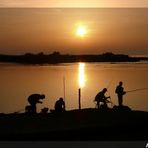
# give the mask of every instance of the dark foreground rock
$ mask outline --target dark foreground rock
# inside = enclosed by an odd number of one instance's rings
[[[36,140],[34,141],[42,140],[54,140],[58,141],[69,140],[75,141],[76,140],[85,140],[83,141],[90,140],[106,140],[136,140],[147,140],[147,136],[148,130],[147,126],[148,120],[148,112],[136,111],[132,111],[127,109],[123,110],[118,110],[117,108],[114,110],[105,110],[99,111],[96,109],[84,109],[80,111],[78,110],[68,111],[63,113],[59,113],[38,114],[34,115],[20,114],[6,114],[0,115],[0,140]]]

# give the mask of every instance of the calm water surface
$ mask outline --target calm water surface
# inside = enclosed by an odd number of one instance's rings
[[[0,112],[8,113],[17,111],[22,109],[22,113],[26,105],[28,104],[27,99],[28,96],[33,93],[43,93],[46,95],[46,99],[44,100],[43,104],[38,104],[38,113],[44,107],[48,107],[49,109],[53,109],[55,101],[60,97],[64,97],[64,83],[65,85],[65,95],[66,109],[69,110],[78,108],[78,99],[79,79],[79,63],[70,64],[48,65],[41,66],[37,65],[27,66],[16,64],[0,63],[0,83],[1,81],[0,90]],[[106,63],[85,63],[83,74],[85,83],[81,90],[82,99],[81,100],[82,104],[82,108],[95,108],[94,98],[98,91],[105,87],[108,87],[108,93],[105,95],[110,95],[112,100],[116,105],[118,104],[116,95],[115,94],[115,88],[119,81],[123,80],[125,91],[148,87],[148,63],[118,63],[114,64]],[[124,105],[127,105],[133,109],[138,110],[148,111],[148,90],[144,90],[142,91],[136,91],[131,93],[127,93],[124,97]]]

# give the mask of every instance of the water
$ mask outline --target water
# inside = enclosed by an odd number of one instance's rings
[[[36,65],[26,65],[0,63],[0,83],[1,81],[0,90],[0,112],[9,113],[21,110],[28,104],[27,99],[28,96],[33,93],[42,93],[46,95],[46,99],[44,100],[43,104],[37,104],[38,112],[40,112],[41,108],[46,107],[50,109],[54,109],[54,104],[57,99],[64,96],[64,81],[65,83],[65,95],[66,109],[69,110],[74,109],[78,109],[78,99],[79,79],[79,63],[69,64],[47,65],[42,66]],[[84,78],[85,82],[84,87],[81,88],[81,97],[82,108],[95,108],[94,98],[98,91],[105,87],[108,87],[108,93],[105,95],[110,95],[112,100],[114,104],[118,104],[116,95],[115,94],[115,88],[119,81],[122,80],[124,84],[125,91],[131,90],[135,89],[148,87],[148,76],[147,78],[148,70],[148,62],[143,62],[139,63],[118,63],[114,64],[106,63],[85,63],[84,70]],[[132,93],[128,93],[124,97],[124,105],[127,105],[133,109],[138,110],[148,111],[148,90],[144,90],[142,91],[137,91]]]

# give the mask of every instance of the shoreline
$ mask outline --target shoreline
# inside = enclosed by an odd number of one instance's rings
[[[95,55],[75,55],[65,54],[61,54],[58,52],[54,52],[51,54],[45,54],[41,52],[37,54],[27,53],[23,55],[6,55],[0,54],[0,62],[20,63],[21,64],[51,64],[68,63],[86,62],[92,63],[97,62],[109,62],[113,63],[118,62],[138,62],[142,60],[147,61],[148,61],[148,57],[131,57],[127,55],[121,54],[114,54],[109,52],[101,54]]]
[[[40,114],[31,115],[23,114],[10,114],[0,116],[0,129],[1,131],[0,136],[1,140],[32,140],[36,141],[41,140],[58,140],[63,141],[68,140],[75,141],[79,140],[82,141],[91,140],[89,141],[102,140],[121,140],[119,141],[126,140],[147,140],[147,134],[148,130],[147,128],[148,116],[148,112],[140,111],[132,111],[128,110],[120,111],[98,111],[97,109],[87,108],[89,109],[67,111],[62,113],[56,114],[58,113]]]

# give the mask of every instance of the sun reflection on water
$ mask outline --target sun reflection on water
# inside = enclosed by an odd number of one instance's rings
[[[85,63],[79,63],[79,70],[78,75],[79,73],[78,79],[80,89],[81,88],[85,86]]]

